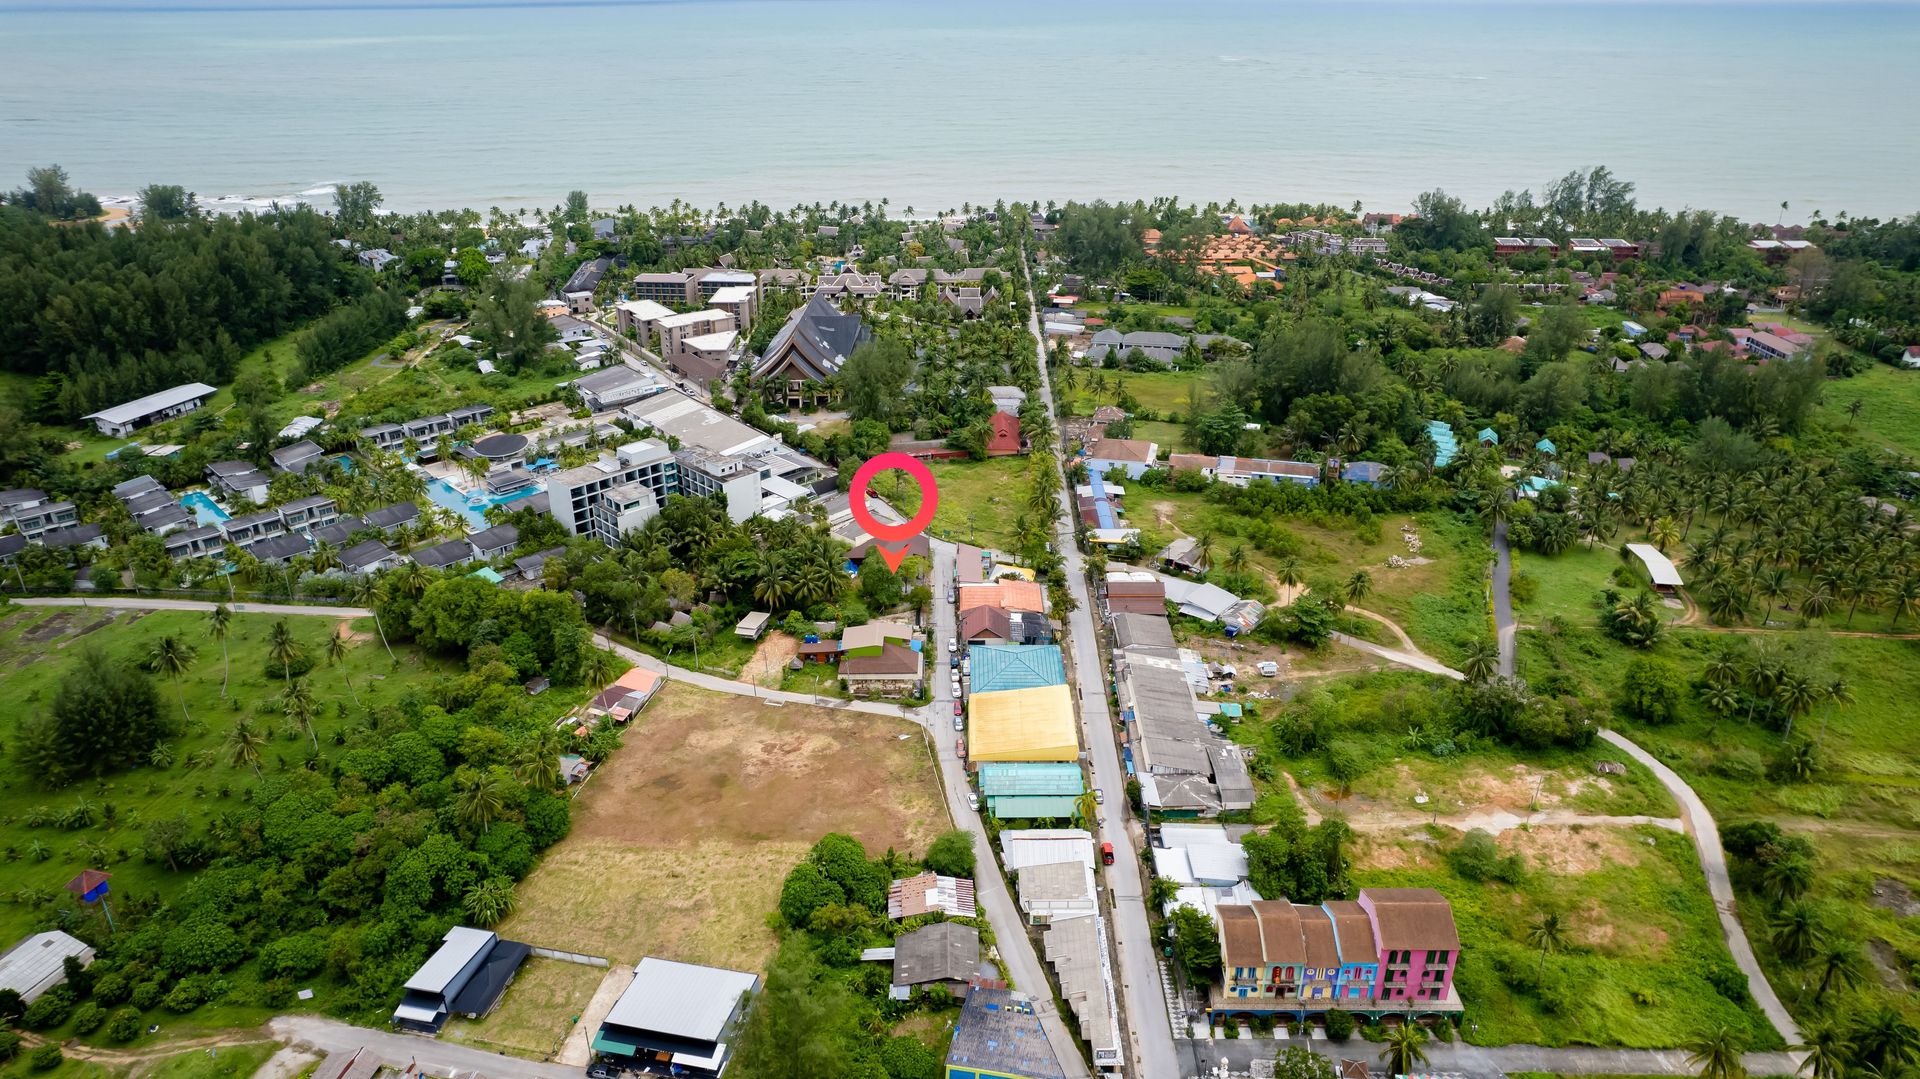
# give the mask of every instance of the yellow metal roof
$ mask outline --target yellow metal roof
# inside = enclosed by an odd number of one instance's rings
[[[1070,692],[1064,684],[977,694],[971,698],[968,753],[970,761],[1071,761],[1077,759],[1079,748]]]

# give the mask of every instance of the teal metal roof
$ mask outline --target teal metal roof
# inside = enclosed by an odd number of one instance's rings
[[[1062,653],[1057,645],[973,645],[969,649],[971,692],[976,693],[1036,688],[1066,684]]]
[[[1242,705],[1236,702],[1221,702],[1219,706],[1220,708],[1220,715],[1232,718],[1242,718],[1244,713]]]
[[[1429,435],[1435,446],[1434,468],[1445,468],[1458,454],[1458,445],[1456,437],[1447,423],[1439,420],[1432,420],[1427,424]]]
[[[1540,451],[1550,455],[1557,454],[1557,448],[1551,440],[1543,438],[1535,444],[1535,448]]]
[[[1482,442],[1490,442],[1495,445],[1499,445],[1499,436],[1490,426],[1482,429],[1478,432],[1477,439]]]
[[[988,799],[1021,796],[1077,796],[1086,790],[1079,765],[1072,763],[1038,762],[991,762],[982,764],[979,769],[980,790]]]
[[[988,799],[988,808],[992,815],[1002,820],[1047,818],[1069,819],[1074,816],[1076,798],[1064,796],[1020,796],[992,798]]]

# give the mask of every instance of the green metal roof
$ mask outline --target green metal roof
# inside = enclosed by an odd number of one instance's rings
[[[971,692],[976,693],[1036,688],[1066,684],[1063,657],[1057,645],[973,645],[969,649]]]
[[[1069,819],[1074,816],[1076,798],[1068,796],[1004,796],[988,798],[988,807],[993,816],[1003,820],[1048,818]]]
[[[991,762],[982,764],[979,769],[981,791],[987,798],[1027,796],[1077,796],[1086,790],[1079,765],[1072,763],[1037,762]]]

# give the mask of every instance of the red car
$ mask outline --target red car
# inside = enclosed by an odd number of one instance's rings
[[[1112,842],[1104,842],[1101,847],[1102,863],[1105,865],[1113,865],[1115,857]]]
[[[956,739],[956,754],[962,760],[966,759],[966,748],[964,738]]]
[[[963,715],[963,705],[959,700],[954,701],[953,714],[957,717]]]

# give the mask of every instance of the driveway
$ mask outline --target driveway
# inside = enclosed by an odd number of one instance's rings
[[[1495,624],[1499,657],[1498,671],[1501,676],[1511,678],[1515,672],[1515,627],[1510,596],[1511,556],[1507,536],[1507,524],[1505,520],[1496,520],[1491,537],[1495,558],[1492,570],[1492,587]]]
[[[290,1015],[273,1018],[267,1025],[274,1036],[282,1041],[328,1053],[349,1053],[362,1048],[376,1055],[397,1071],[415,1062],[420,1073],[437,1076],[497,1079],[582,1079],[581,1068],[491,1053],[435,1039],[357,1026],[314,1015]]]

